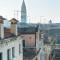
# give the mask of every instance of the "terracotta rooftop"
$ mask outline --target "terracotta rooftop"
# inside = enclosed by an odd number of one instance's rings
[[[32,27],[28,28],[21,28],[19,29],[18,27],[18,35],[23,34],[35,34],[36,32],[36,28]],[[11,29],[9,28],[4,28],[4,38],[7,38],[15,36],[15,35],[11,33]]]
[[[4,38],[7,38],[15,36],[15,35],[11,33],[11,29],[7,28],[4,28]]]

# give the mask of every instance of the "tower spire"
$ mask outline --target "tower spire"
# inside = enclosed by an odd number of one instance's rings
[[[22,23],[26,23],[27,22],[26,19],[27,15],[26,12],[26,8],[25,1],[23,0],[21,8],[21,21]]]

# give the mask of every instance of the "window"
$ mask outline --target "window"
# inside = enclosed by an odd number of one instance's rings
[[[2,53],[0,53],[0,60],[2,60]]]
[[[21,51],[20,48],[20,43],[19,45],[19,55]]]
[[[9,53],[11,53],[9,48],[7,51],[7,60],[11,60],[11,54]]]
[[[23,47],[25,47],[25,40],[23,40]]]
[[[16,57],[15,56],[15,49],[16,48],[12,47],[12,58]]]

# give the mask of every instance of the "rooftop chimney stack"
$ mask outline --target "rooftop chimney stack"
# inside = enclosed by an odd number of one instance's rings
[[[1,16],[0,17],[0,38],[3,39],[4,39],[4,26],[3,25],[4,21],[2,21],[6,19]]]
[[[18,21],[14,18],[13,18],[10,20],[11,24],[11,32],[12,34],[17,36],[18,35],[17,28],[17,23]]]

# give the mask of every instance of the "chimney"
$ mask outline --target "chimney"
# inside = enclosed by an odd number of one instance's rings
[[[17,23],[18,21],[14,18],[13,18],[10,20],[11,24],[11,32],[12,34],[17,36],[18,35],[17,28]]]
[[[4,39],[4,26],[3,25],[4,21],[2,20],[7,20],[1,16],[0,17],[0,38],[3,39]]]

